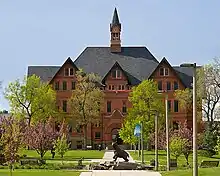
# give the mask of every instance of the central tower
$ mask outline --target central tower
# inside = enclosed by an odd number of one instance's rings
[[[121,23],[119,21],[118,12],[117,14],[117,10],[115,7],[114,12],[112,22],[110,25],[111,39],[110,43],[111,52],[117,53],[121,52],[121,41],[120,37],[121,31]]]

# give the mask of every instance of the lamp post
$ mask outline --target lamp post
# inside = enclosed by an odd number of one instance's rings
[[[166,126],[166,143],[167,159],[167,171],[171,170],[170,169],[170,154],[169,139],[169,124],[168,109],[168,96],[167,91],[164,91],[165,94],[166,92],[165,97],[165,110]],[[162,94],[162,92],[159,92],[157,93]]]
[[[155,115],[155,170],[158,171],[158,112],[156,112]]]
[[[168,110],[168,95],[166,94],[165,98],[165,102],[166,116],[166,137],[167,151],[167,171],[171,170],[170,169],[170,154],[169,139],[169,125]]]
[[[197,110],[196,101],[197,101],[196,98],[196,63],[183,63],[185,64],[181,64],[180,67],[188,67],[193,68],[193,176],[198,176],[198,165],[197,148],[197,115],[196,108]]]

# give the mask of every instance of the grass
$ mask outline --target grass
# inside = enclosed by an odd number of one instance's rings
[[[80,172],[76,171],[56,171],[40,170],[17,170],[13,171],[13,176],[40,176],[38,175],[43,176],[79,176],[80,174]],[[8,176],[9,174],[9,170],[0,170],[0,176]]]
[[[154,151],[144,151],[144,158],[147,164],[150,164],[150,160],[155,158],[155,156]],[[164,165],[165,167],[166,163],[166,152],[164,151],[160,151],[158,152],[159,156],[159,166]],[[186,163],[185,157],[182,154],[178,159],[178,169],[185,169]],[[201,156],[198,152],[198,158],[199,164],[200,164],[202,160],[220,160],[220,156],[218,155],[212,157],[212,158]],[[136,153],[133,151],[131,152],[130,153],[134,160],[140,160],[140,158],[138,156],[138,151],[136,151]],[[189,158],[189,162],[192,167],[192,155],[190,155]],[[171,158],[173,158],[172,155]]]
[[[198,170],[200,171],[199,172],[198,175],[201,176],[219,176],[220,174],[220,168],[202,168]],[[175,175],[182,176],[191,176],[192,174],[192,170],[178,170],[174,171],[166,172],[161,172],[162,176],[177,176]]]
[[[63,160],[68,161],[75,161],[84,157],[84,160],[97,159],[102,159],[104,154],[104,151],[90,150],[69,150],[64,156]],[[26,154],[28,158],[40,158],[40,156],[36,151],[32,150],[24,150],[20,152],[21,155]],[[54,159],[52,159],[50,151],[49,151],[44,155],[44,159],[49,160],[62,160],[58,154],[56,154]]]

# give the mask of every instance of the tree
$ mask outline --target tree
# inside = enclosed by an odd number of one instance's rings
[[[125,135],[122,136],[123,140],[128,141],[133,138],[130,137],[134,135],[134,129],[136,124],[142,122],[143,124],[143,132],[144,136],[143,136],[146,141],[149,141],[150,135],[154,130],[154,123],[155,113],[158,112],[160,113],[160,121],[160,125],[164,120],[163,116],[164,112],[164,105],[162,101],[161,102],[162,97],[158,94],[158,87],[156,83],[152,80],[144,80],[142,83],[137,86],[132,88],[132,91],[129,96],[129,100],[132,104],[132,108],[130,109],[129,109],[127,117],[125,118],[125,122],[121,130],[121,134],[123,131]],[[126,135],[126,132],[130,133]]]
[[[174,156],[177,160],[178,158],[181,154],[183,154],[185,148],[187,144],[187,140],[181,137],[177,136],[173,136],[170,141],[170,151],[173,156]]]
[[[218,59],[214,59],[214,62],[210,64],[204,66],[198,69],[197,70],[197,75],[196,80],[197,78],[197,103],[199,112],[203,112],[205,120],[207,120],[211,126],[213,124],[212,123],[215,119],[217,112],[218,114],[219,107],[218,109],[218,104],[220,100],[220,60]],[[177,99],[179,99],[181,107],[186,107],[186,108],[192,111],[192,89],[186,88],[188,89],[182,90],[178,90],[176,91],[176,95]]]
[[[40,79],[40,77],[35,76],[37,75],[33,75],[28,77],[24,77],[23,81],[17,80],[16,81],[9,84],[5,91],[5,98],[9,101],[11,109],[11,111],[14,115],[16,117],[28,118],[29,120],[29,124],[30,124],[32,120],[37,123],[39,120],[44,120],[49,117],[54,115],[54,114],[56,110],[56,95],[54,91],[52,90],[51,86],[46,83],[43,83]],[[38,118],[40,117],[41,119]]]
[[[18,157],[19,150],[23,145],[24,134],[25,126],[25,122],[17,119],[15,119],[12,117],[9,117],[5,118],[1,118],[0,126],[1,132],[1,138],[0,143],[3,148],[3,152],[5,159],[7,162],[9,166],[10,170],[10,175],[12,176],[12,171],[14,163],[18,161]]]
[[[92,123],[96,123],[100,118],[101,113],[102,111],[104,96],[104,94],[100,88],[100,81],[101,81],[100,77],[94,74],[95,73],[85,74],[82,70],[78,70],[76,74],[76,78],[77,82],[76,84],[76,88],[73,92],[72,96],[70,100],[71,111],[72,117],[77,119],[77,121],[78,125],[82,125],[83,129],[84,137],[84,146],[83,144],[84,149],[86,149],[87,143],[87,128],[88,124]]]
[[[61,156],[62,160],[63,163],[63,158],[64,154],[68,151],[70,144],[68,144],[67,138],[65,134],[61,134],[63,135],[57,139],[54,146],[55,150],[55,152],[59,154]]]
[[[50,119],[45,122],[39,122],[30,126],[27,127],[25,134],[25,143],[32,149],[36,150],[36,151],[40,156],[42,160],[43,157],[47,151],[52,149],[54,143],[59,135],[59,132],[55,130],[53,123],[51,119]]]
[[[206,130],[205,131],[203,141],[203,149],[207,151],[207,155],[210,157],[214,155],[215,153],[215,148],[217,144],[218,135],[211,129],[212,128],[208,126]]]
[[[186,161],[187,165],[189,165],[189,156],[192,152],[192,145],[193,135],[192,130],[190,130],[187,126],[187,122],[185,121],[182,125],[180,122],[179,127],[179,129],[178,130],[174,130],[172,136],[177,137],[179,137],[183,139],[185,143],[184,144],[182,152],[184,154]]]
[[[217,144],[216,145],[215,150],[219,155],[220,153],[220,137],[218,136]]]

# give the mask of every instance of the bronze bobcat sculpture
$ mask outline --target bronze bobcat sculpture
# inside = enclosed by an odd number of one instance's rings
[[[113,148],[115,151],[114,150],[114,154],[113,158],[115,162],[117,159],[118,158],[123,158],[126,162],[130,161],[127,159],[129,158],[129,154],[125,151],[119,148],[118,144],[117,143],[113,143]]]

